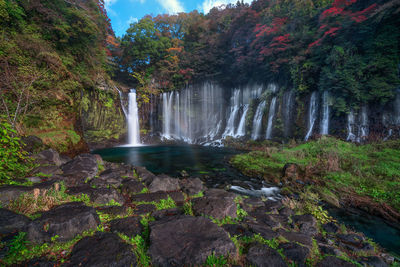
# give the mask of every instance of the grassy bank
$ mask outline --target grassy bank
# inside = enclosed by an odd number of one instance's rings
[[[400,140],[364,145],[358,145],[346,142],[333,138],[324,138],[296,146],[279,148],[273,147],[266,147],[261,151],[255,151],[245,154],[235,156],[231,161],[233,165],[247,175],[261,177],[267,180],[277,182],[286,182],[281,180],[283,167],[288,163],[296,163],[299,168],[299,179],[312,181],[313,187],[318,187],[328,194],[332,194],[337,197],[344,193],[349,194],[355,193],[360,196],[367,196],[380,203],[386,203],[400,212]]]

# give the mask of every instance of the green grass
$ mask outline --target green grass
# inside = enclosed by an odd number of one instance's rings
[[[256,176],[260,176],[270,181],[280,179],[282,170],[286,163],[295,163],[300,166],[301,172],[305,173],[306,168],[314,170],[308,174],[311,179],[323,182],[329,191],[338,193],[348,189],[349,193],[355,192],[360,195],[372,197],[376,202],[387,203],[399,211],[400,209],[400,140],[389,141],[380,143],[362,145],[358,145],[346,142],[333,138],[324,138],[299,145],[293,148],[285,148],[281,150],[271,148],[268,152],[253,151],[247,154],[237,155],[231,159],[231,164],[247,175]]]

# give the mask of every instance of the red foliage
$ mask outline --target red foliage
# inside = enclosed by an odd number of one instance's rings
[[[338,33],[336,32],[342,28],[340,27],[334,27],[332,28],[331,28],[327,31],[325,32],[323,37],[328,36],[326,35],[333,36],[334,36]]]
[[[258,38],[265,35],[270,35],[279,32],[282,28],[285,23],[286,23],[288,18],[286,17],[282,18],[274,18],[270,26],[265,25],[257,24],[254,30],[255,34],[256,32],[256,38]]]

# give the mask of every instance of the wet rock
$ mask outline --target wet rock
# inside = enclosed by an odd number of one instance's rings
[[[389,266],[389,265],[385,263],[382,259],[376,256],[372,256],[368,257],[365,257],[361,259],[361,262],[368,266],[375,267],[385,267]]]
[[[296,263],[298,267],[306,266],[306,260],[310,253],[310,249],[306,247],[300,245],[296,243],[290,242],[292,243],[286,243],[279,245],[279,249],[282,249],[283,254],[289,259]]]
[[[202,182],[199,178],[188,178],[186,179],[181,179],[179,182],[180,187],[183,192],[189,195],[195,195],[199,193],[200,192],[205,190],[205,188]]]
[[[145,168],[146,167],[134,167],[134,169],[139,179],[147,186],[151,183],[156,176]]]
[[[166,192],[171,191],[176,191],[180,189],[179,183],[179,179],[168,177],[164,177],[156,176],[149,185],[148,187],[149,191],[153,193],[153,192],[164,191]]]
[[[77,202],[72,203],[67,203],[54,208],[53,209],[42,214],[40,218],[36,219],[29,224],[27,228],[27,239],[34,243],[41,243],[50,241],[51,237],[57,235],[59,236],[58,240],[63,242],[73,239],[78,234],[90,229],[96,229],[100,221],[98,216],[94,208],[85,206],[83,203]]]
[[[151,230],[150,239],[150,247],[149,252],[154,266],[198,266],[204,264],[208,256],[214,253],[217,257],[221,255],[229,255],[234,257],[238,254],[234,244],[230,239],[227,233],[220,227],[213,223],[209,219],[202,217],[183,216],[177,219],[170,220],[165,222],[161,221],[150,225]]]
[[[115,234],[98,232],[93,236],[84,238],[74,245],[68,262],[62,265],[64,267],[87,266],[106,267],[111,266],[116,267],[137,266],[136,257],[131,247]]]
[[[137,194],[141,192],[145,188],[143,184],[141,182],[133,180],[124,180],[122,183],[121,188],[121,192],[125,195],[132,196],[133,194]]]
[[[144,229],[141,223],[140,222],[140,217],[127,217],[125,218],[113,220],[109,222],[110,226],[110,230],[113,232],[118,232],[126,235],[129,237],[134,237],[137,235],[142,233]]]
[[[163,219],[167,217],[177,216],[179,215],[183,215],[183,211],[177,208],[169,208],[171,209],[157,210],[153,212],[152,211],[152,215],[156,220],[160,220]]]
[[[171,199],[175,202],[177,206],[181,206],[183,205],[185,200],[184,201],[184,196],[182,192],[168,192],[168,196],[172,198]]]
[[[319,243],[319,248],[322,254],[325,255],[332,255],[339,256],[343,254],[343,252],[342,252],[336,248],[328,245],[320,244]]]
[[[294,211],[293,210],[286,207],[283,207],[283,208],[279,210],[279,214],[282,215],[289,217],[290,216],[294,215]]]
[[[293,221],[300,226],[302,225],[306,225],[310,227],[316,227],[317,223],[316,219],[310,214],[305,214],[307,215],[298,215],[292,216]]]
[[[193,205],[193,210],[196,215],[203,215],[212,216],[213,218],[220,219],[224,218],[228,216],[234,218],[238,217],[236,213],[237,209],[236,203],[234,202],[235,194],[224,191],[226,190],[216,189],[210,189],[205,192],[203,198],[197,198],[192,201]]]
[[[84,179],[88,178],[90,179],[96,176],[98,172],[98,162],[99,156],[94,155],[90,154],[82,154],[65,164],[61,166],[61,168],[65,176],[70,176],[75,178],[76,179]]]
[[[85,194],[89,196],[95,189],[90,186],[87,184],[83,184],[81,185],[69,187],[67,188],[66,193],[70,195],[79,196],[83,194]]]
[[[247,261],[252,265],[259,267],[268,267],[272,266],[277,267],[283,267],[287,266],[283,259],[282,258],[277,251],[274,250],[266,245],[259,244],[255,244],[250,247],[246,256]]]
[[[260,198],[250,197],[252,198],[247,198],[243,200],[243,209],[247,212],[251,212],[255,210],[257,208],[264,207],[264,203]]]
[[[0,234],[5,235],[21,231],[22,230],[27,226],[30,221],[30,219],[29,218],[25,216],[6,209],[0,208]]]
[[[127,212],[127,208],[124,206],[99,206],[101,207],[97,207],[96,210],[103,213],[116,216],[121,216],[126,214]]]
[[[153,193],[148,193],[133,195],[131,198],[132,202],[150,202],[155,201],[153,202],[158,202],[162,199],[166,199],[168,198],[168,194],[165,192],[161,192],[162,191]]]
[[[226,224],[221,227],[227,232],[232,236],[232,237],[236,235],[237,236],[247,236],[249,237],[254,235],[254,233],[249,230],[246,225],[238,224]]]
[[[35,175],[40,173],[46,175],[52,176],[57,175],[59,175],[63,173],[61,169],[57,166],[39,166],[31,171],[31,174]]]
[[[356,234],[338,234],[337,237],[342,243],[351,245],[355,246],[359,246],[365,239],[363,236]]]
[[[351,267],[355,266],[355,265],[351,263],[344,260],[338,258],[334,256],[327,256],[320,262],[315,266],[320,267]]]
[[[332,222],[328,222],[330,223],[323,224],[322,227],[327,233],[337,233],[339,231],[339,227],[334,223]]]
[[[264,204],[265,208],[265,212],[275,212],[279,210],[283,207],[283,205],[281,201],[277,201],[267,200]]]
[[[262,224],[249,222],[248,225],[249,229],[253,232],[257,234],[260,234],[262,238],[269,240],[278,237],[278,233],[267,226]]]
[[[46,164],[58,166],[62,166],[61,165],[66,163],[60,157],[59,153],[56,151],[52,149],[48,149],[43,151],[35,155],[33,155],[33,159],[34,158],[36,163],[44,165]]]
[[[32,190],[32,188],[31,187],[21,186],[2,186],[4,187],[0,187],[0,201],[3,205],[7,205],[11,202],[17,200],[21,194],[31,192]]]
[[[116,189],[112,188],[101,188],[93,190],[89,193],[89,196],[92,202],[103,205],[110,203],[112,201],[118,202],[119,204],[123,205],[125,201],[123,197],[118,193]]]
[[[156,210],[156,206],[152,204],[144,204],[136,206],[135,214],[141,215],[144,214],[150,213]]]
[[[292,232],[287,232],[283,230],[278,230],[278,233],[282,236],[288,240],[292,242],[297,242],[306,246],[310,248],[312,247],[312,240],[311,236],[302,233]]]

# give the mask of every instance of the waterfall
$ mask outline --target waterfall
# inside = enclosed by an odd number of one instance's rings
[[[269,111],[268,117],[268,121],[266,135],[266,139],[271,139],[272,137],[272,130],[273,122],[275,115],[276,100],[277,98],[278,97],[274,96],[271,101]]]
[[[359,116],[359,131],[358,136],[359,140],[357,141],[362,141],[368,137],[369,133],[369,128],[368,113],[368,109],[366,105],[365,105],[363,106],[362,106],[360,115]]]
[[[239,124],[237,131],[235,135],[235,137],[240,137],[245,135],[245,125],[246,117],[249,107],[248,103],[247,105],[244,106],[244,108],[243,113],[241,118]]]
[[[325,135],[329,134],[329,93],[328,91],[324,91],[322,97],[322,116],[320,133],[321,135]]]
[[[235,122],[240,106],[240,91],[239,89],[235,89],[230,101],[229,118],[226,127],[225,131],[223,134],[223,139],[227,136],[235,136]]]
[[[347,130],[348,132],[347,141],[355,141],[357,137],[356,136],[353,129],[354,129],[355,123],[355,118],[353,110],[352,109],[348,115],[347,122]]]
[[[396,92],[396,98],[394,104],[394,118],[395,124],[396,126],[400,126],[400,88],[398,88]]]
[[[121,92],[117,89],[120,95],[121,103],[122,108],[124,113],[127,120],[128,138],[128,145],[131,146],[135,146],[140,145],[140,130],[138,113],[138,109],[136,97],[136,90],[132,89],[130,91],[128,95],[128,101],[127,108],[123,101],[124,97],[122,92]]]
[[[254,140],[258,139],[260,136],[262,124],[262,121],[264,110],[267,102],[263,101],[258,105],[253,121],[253,130],[251,138]]]
[[[170,126],[171,112],[172,112],[170,108],[170,98],[168,97],[168,93],[164,93],[162,94],[163,112],[163,138],[168,139],[170,139]]]
[[[305,141],[307,141],[312,134],[313,130],[317,115],[318,107],[317,96],[317,92],[313,92],[311,95],[309,106],[308,123],[308,129],[307,133],[305,137]]]
[[[284,137],[287,138],[290,136],[292,120],[293,115],[292,114],[292,109],[294,97],[294,91],[292,90],[288,91],[287,90],[284,94],[283,101],[283,109],[284,129]]]

